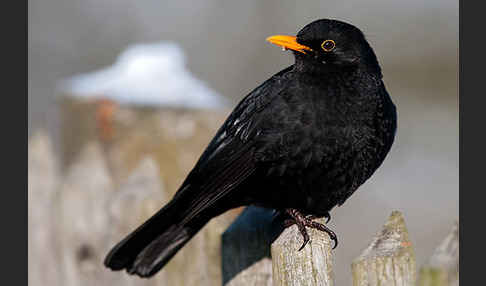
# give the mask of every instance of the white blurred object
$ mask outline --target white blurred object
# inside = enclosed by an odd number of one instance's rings
[[[111,66],[91,73],[74,76],[60,83],[60,89],[74,96],[90,98],[97,98],[101,97],[110,99],[121,104],[154,105],[162,105],[175,107],[198,108],[216,108],[223,107],[228,103],[225,99],[207,86],[204,82],[194,77],[186,67],[186,61],[184,53],[178,45],[172,42],[159,42],[157,43],[137,44],[128,47],[125,51],[121,53],[116,62]]]

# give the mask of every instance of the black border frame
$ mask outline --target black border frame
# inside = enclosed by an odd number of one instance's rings
[[[0,267],[2,275],[2,284],[9,285],[27,285],[28,281],[27,250],[28,252],[27,226],[28,222],[27,217],[27,191],[28,133],[27,116],[28,84],[27,63],[28,55],[27,51],[28,31],[28,1],[11,1],[4,9],[4,16],[1,21],[4,32],[2,67],[3,74],[2,78],[3,92],[3,102],[1,115],[4,125],[2,137],[3,151],[3,164],[4,168],[2,176],[3,181],[2,196],[3,205],[0,209],[0,213],[3,223],[1,227],[1,239],[2,259],[0,259]]]
[[[484,9],[479,6],[484,2],[460,0],[459,5],[459,138],[459,186],[460,190],[459,195],[460,247],[460,284],[465,285],[480,285],[484,283],[481,276],[484,262],[480,255],[485,252],[482,248],[486,237],[483,233],[485,200],[479,197],[484,195],[484,182],[485,170],[484,163],[486,159],[484,150],[486,146],[485,127],[485,118],[486,98],[484,90],[484,56],[486,49],[484,34]]]

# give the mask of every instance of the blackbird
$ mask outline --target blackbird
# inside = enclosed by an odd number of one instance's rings
[[[303,248],[309,239],[306,227],[316,228],[328,233],[337,245],[336,235],[324,225],[313,221],[317,217],[330,217],[329,212],[333,207],[343,204],[375,171],[383,162],[393,143],[396,131],[396,109],[383,83],[381,70],[374,52],[360,30],[353,25],[337,20],[321,19],[307,25],[299,31],[296,37],[279,35],[266,38],[270,42],[294,53],[295,63],[274,75],[242,99],[220,128],[170,202],[115,246],[106,257],[104,264],[113,270],[126,269],[128,273],[146,277],[154,275],[212,218],[232,208],[252,204],[275,209],[288,217],[287,225],[296,223],[303,236]]]

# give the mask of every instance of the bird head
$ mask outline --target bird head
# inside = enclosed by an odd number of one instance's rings
[[[329,71],[346,68],[363,68],[371,72],[381,73],[375,53],[365,38],[364,34],[356,27],[350,24],[341,21],[326,19],[321,19],[313,22],[305,26],[298,32],[297,36],[276,35],[266,38],[269,42],[282,47],[285,50],[289,50],[293,51],[296,61],[296,66],[303,69],[316,70],[324,70]]]

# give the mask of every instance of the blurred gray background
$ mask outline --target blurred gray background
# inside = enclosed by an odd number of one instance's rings
[[[347,21],[361,28],[374,48],[383,69],[385,84],[399,110],[399,127],[396,143],[384,164],[366,184],[342,206],[334,210],[331,225],[340,238],[340,245],[335,252],[337,285],[351,285],[350,263],[366,245],[393,209],[398,209],[404,213],[420,266],[447,233],[458,213],[458,1],[447,0],[409,1],[372,0],[332,1],[189,1],[67,0],[29,0],[29,47],[28,51],[29,135],[39,128],[47,129],[54,138],[59,138],[60,121],[55,96],[56,80],[80,73],[88,72],[112,64],[120,52],[130,44],[166,40],[178,42],[186,53],[189,70],[215,90],[232,100],[233,104],[270,76],[292,63],[291,54],[265,42],[266,37],[275,34],[294,34],[307,23],[320,18],[332,18]]]

